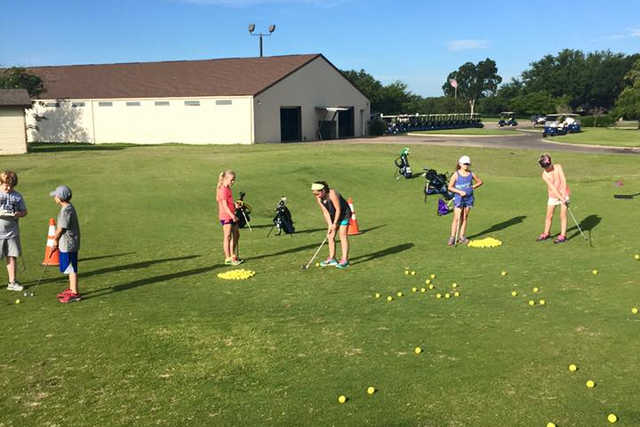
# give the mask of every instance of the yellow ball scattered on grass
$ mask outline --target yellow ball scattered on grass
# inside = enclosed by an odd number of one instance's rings
[[[21,302],[21,300],[20,299],[16,299],[15,302],[15,304],[20,304]]]
[[[539,302],[540,305],[545,305],[546,303],[547,302],[543,299],[540,299]]]
[[[431,280],[429,279],[428,278],[425,282],[425,284],[429,285],[430,283],[431,285]]]
[[[458,287],[458,284],[454,282],[455,283],[452,283],[451,287],[455,289],[456,288]]]
[[[612,413],[610,414],[609,414],[607,418],[610,423],[616,423],[618,419],[616,415]]]
[[[346,396],[342,395],[341,394],[338,398],[338,402],[341,404],[345,403],[347,400]]]
[[[421,347],[417,347],[414,349],[414,353],[416,354],[420,354],[422,351]]]
[[[592,272],[593,275],[598,275],[599,273],[597,269],[593,269]]]
[[[635,260],[640,260],[640,254],[635,254],[634,257]]]
[[[414,287],[412,288],[412,292],[415,292],[413,293],[417,292],[417,288],[415,287]]]
[[[437,293],[436,296],[437,299],[439,299],[443,296],[439,293]]]
[[[574,372],[577,371],[577,366],[574,364],[570,364],[568,368],[570,372]]]
[[[556,427],[556,424],[552,422],[548,422],[547,425],[547,427]]]
[[[511,295],[515,297],[516,296],[518,295],[517,290],[516,292],[515,290],[511,292]]]
[[[444,296],[446,299],[449,299],[451,295],[449,293],[445,293]]]
[[[435,286],[432,284],[431,283],[428,287],[429,290],[430,288],[430,290],[434,289]]]
[[[534,287],[532,291],[534,292],[532,293],[537,293],[539,292],[539,288],[535,287]]]
[[[594,388],[595,386],[595,382],[592,380],[588,380],[586,383],[586,387],[589,388]]]
[[[409,270],[405,270],[404,274],[407,275],[411,274],[410,273]]]
[[[398,291],[397,294],[398,297],[402,297],[404,295],[402,291]]]
[[[254,276],[255,272],[250,270],[240,269],[235,270],[231,270],[223,273],[218,273],[216,277],[226,280],[246,280]]]
[[[393,297],[392,296],[388,296],[387,299],[388,303],[389,302],[393,301]]]
[[[503,271],[499,274],[501,274],[501,276],[507,276],[508,272],[507,274],[507,271]]]
[[[421,288],[420,291],[421,293],[425,293],[426,292],[426,288]]]
[[[369,395],[373,395],[376,391],[375,387],[371,386],[367,388],[367,392]]]
[[[410,275],[411,274],[412,275],[416,275],[416,272],[415,271],[411,271]]]
[[[430,274],[430,279],[432,279],[432,280],[436,278],[436,274]]]
[[[530,306],[534,306],[535,305],[535,301],[533,300],[529,300],[528,303]]]
[[[460,292],[456,291],[455,293],[454,291],[454,296],[457,297],[461,296],[460,295]]]
[[[631,310],[632,314],[638,314],[638,310],[639,311],[637,307],[633,307]]]
[[[375,298],[378,299],[381,297],[380,293],[375,293]]]

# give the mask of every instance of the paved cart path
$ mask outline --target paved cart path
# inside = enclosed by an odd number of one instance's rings
[[[324,142],[334,144],[376,144],[425,145],[506,149],[525,149],[539,152],[552,151],[565,151],[581,153],[624,154],[640,154],[640,148],[605,147],[553,142],[551,138],[543,140],[539,133],[527,132],[521,134],[500,136],[486,136],[478,137],[462,135],[456,136],[439,136],[429,135],[411,136],[403,135],[368,138],[359,138],[329,141]]]

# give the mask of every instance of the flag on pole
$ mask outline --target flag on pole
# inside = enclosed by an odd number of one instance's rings
[[[449,82],[452,87],[457,88],[458,86],[457,80],[453,78],[449,79]]]

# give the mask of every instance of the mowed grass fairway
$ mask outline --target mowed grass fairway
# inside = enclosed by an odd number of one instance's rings
[[[494,237],[505,242],[496,249],[446,248],[451,216],[437,217],[435,197],[423,204],[423,179],[394,181],[392,165],[400,146],[334,144],[239,146],[97,146],[57,151],[43,146],[27,156],[2,158],[2,167],[17,170],[30,214],[20,222],[27,271],[18,273],[23,284],[34,285],[40,275],[48,220],[58,212],[48,193],[60,183],[70,184],[81,223],[80,284],[85,300],[69,305],[59,304],[54,296],[66,286],[65,278],[50,268],[33,298],[0,290],[0,348],[1,424],[8,425],[308,425],[543,426],[551,420],[561,426],[607,426],[607,413],[616,413],[621,426],[640,425],[638,366],[640,315],[633,315],[630,308],[640,305],[640,263],[632,257],[639,252],[638,199],[613,199],[613,193],[640,193],[638,156],[551,154],[563,164],[571,186],[574,212],[593,241],[590,248],[571,224],[570,241],[561,246],[533,241],[542,230],[547,197],[534,151],[520,151],[411,146],[411,164],[415,171],[424,166],[450,172],[460,154],[469,154],[485,186],[478,190],[467,236],[474,238]],[[308,187],[314,179],[323,179],[354,200],[362,235],[352,237],[352,266],[346,270],[312,268],[300,271],[325,236],[325,223]],[[243,191],[254,210],[252,232],[241,230],[241,254],[256,277],[245,281],[222,281],[215,276],[224,270],[214,190],[219,170],[231,167],[239,174],[233,195]],[[285,194],[299,234],[267,237],[276,202]],[[435,299],[454,282],[459,284],[460,297]],[[413,293],[434,272],[437,290]],[[546,306],[528,306],[528,299],[546,299]],[[584,385],[589,378],[597,384],[592,390]],[[373,396],[365,393],[369,385],[378,389]],[[579,366],[576,373],[568,372],[570,362]],[[348,396],[346,404],[338,404],[338,395]],[[405,276],[405,266],[417,274]]]
[[[640,130],[636,129],[595,128],[589,127],[587,128],[582,128],[582,132],[552,137],[559,142],[609,146],[632,147],[640,147]]]

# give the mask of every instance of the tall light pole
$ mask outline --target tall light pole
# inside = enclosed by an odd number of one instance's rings
[[[271,34],[275,31],[276,27],[276,26],[272,24],[268,28],[269,33],[255,33],[254,35],[255,28],[255,24],[251,24],[248,26],[248,30],[251,35],[259,37],[259,43],[260,57],[264,56],[263,55],[263,36],[271,36]]]

